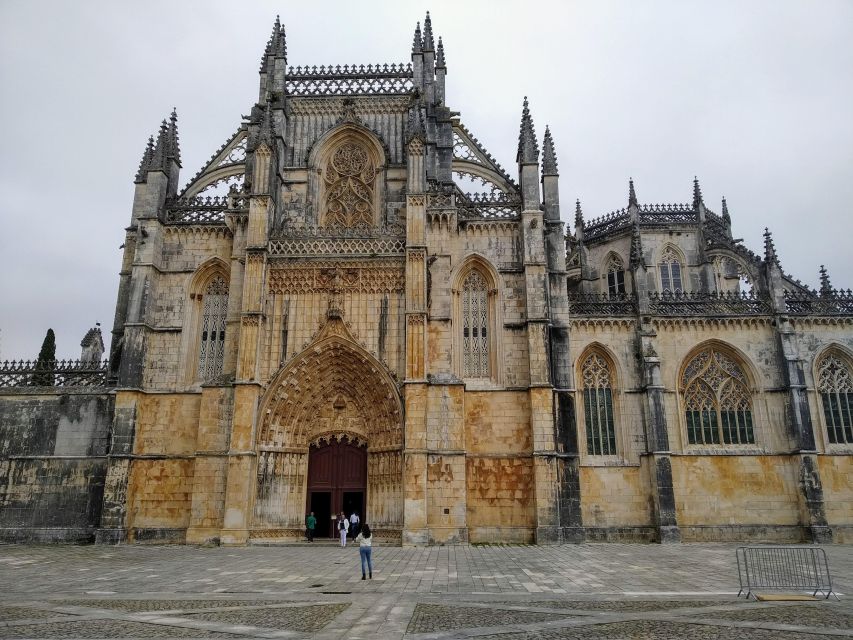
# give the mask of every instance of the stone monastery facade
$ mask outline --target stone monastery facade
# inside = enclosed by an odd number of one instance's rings
[[[445,92],[446,56],[428,17],[415,31],[410,63],[371,66],[288,67],[284,29],[277,20],[261,61],[258,101],[233,133],[183,189],[176,114],[150,139],[140,166],[124,250],[109,365],[101,462],[77,476],[97,514],[76,527],[107,543],[123,540],[237,544],[302,537],[306,512],[318,513],[320,536],[332,531],[335,512],[357,509],[383,539],[409,544],[480,542],[550,543],[589,540],[853,540],[853,294],[832,289],[825,271],[817,293],[784,273],[768,232],[762,256],[733,239],[725,199],[715,214],[694,180],[692,204],[641,205],[631,181],[625,208],[588,222],[577,203],[572,233],[561,221],[555,143],[547,127],[540,141],[526,99],[521,113],[516,172],[504,171],[464,125]],[[11,417],[25,398],[6,391],[0,404]],[[16,504],[26,512],[23,489]]]

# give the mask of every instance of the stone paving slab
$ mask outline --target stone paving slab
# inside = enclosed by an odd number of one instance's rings
[[[315,638],[319,640],[492,638],[496,640],[587,638],[730,638],[738,640],[852,638],[853,546],[825,546],[840,601],[758,603],[735,597],[738,587],[734,545],[656,545],[591,544],[548,547],[518,546],[475,546],[408,548],[378,546],[374,551],[374,580],[361,581],[357,549],[285,547],[207,548],[180,546],[0,546],[0,638],[110,638],[114,637],[215,638]]]

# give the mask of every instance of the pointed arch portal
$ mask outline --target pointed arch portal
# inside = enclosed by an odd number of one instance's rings
[[[309,345],[275,376],[261,402],[257,441],[258,464],[253,527],[255,537],[291,536],[302,531],[305,515],[310,509],[327,516],[345,508],[356,508],[360,501],[363,518],[378,530],[399,531],[402,527],[402,452],[403,448],[402,403],[396,383],[380,362],[356,342],[342,320],[332,317]],[[326,535],[326,525],[318,514],[318,535]]]

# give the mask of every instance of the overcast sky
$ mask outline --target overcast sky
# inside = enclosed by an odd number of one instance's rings
[[[827,265],[835,287],[853,287],[853,37],[853,2],[846,0],[547,2],[527,1],[325,2],[52,2],[0,0],[0,120],[4,125],[4,143],[0,149],[0,358],[35,358],[48,326],[56,331],[58,357],[79,357],[81,336],[97,321],[103,324],[107,344],[113,317],[124,230],[129,222],[135,173],[146,141],[174,105],[178,108],[184,184],[234,131],[257,97],[259,60],[277,12],[287,28],[289,64],[408,62],[414,25],[430,9],[436,36],[443,36],[448,63],[447,104],[513,176],[521,101],[527,94],[539,137],[550,124],[559,160],[563,217],[573,224],[574,200],[580,197],[587,220],[627,205],[627,179],[633,175],[640,203],[691,202],[693,174],[699,177],[707,205],[719,213],[721,196],[727,197],[735,235],[760,254],[764,226],[770,226],[784,270],[814,287],[820,263]]]

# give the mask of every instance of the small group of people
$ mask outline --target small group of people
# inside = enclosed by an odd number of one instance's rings
[[[359,543],[362,574],[362,580],[366,580],[368,575],[372,580],[372,544],[373,538],[369,525],[361,522],[357,511],[353,512],[348,519],[342,510],[337,520],[337,526],[340,537],[341,547],[346,548],[348,535],[355,536],[355,542]],[[313,542],[314,534],[317,525],[317,521],[313,511],[306,518],[306,537],[309,542]]]

